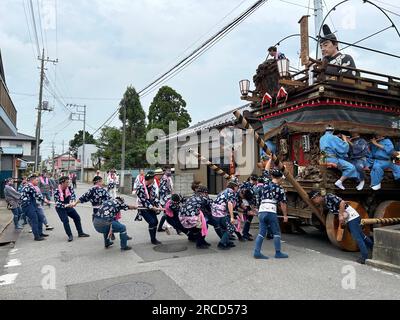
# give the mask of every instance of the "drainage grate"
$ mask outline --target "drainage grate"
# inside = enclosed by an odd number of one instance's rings
[[[154,250],[154,251],[162,253],[174,253],[186,251],[188,250],[188,247],[180,244],[166,244],[164,245],[160,245],[153,248]]]
[[[128,282],[126,283],[118,284],[110,287],[103,290],[98,293],[98,299],[101,300],[145,300],[151,297],[155,292],[154,286],[148,283],[142,282]]]

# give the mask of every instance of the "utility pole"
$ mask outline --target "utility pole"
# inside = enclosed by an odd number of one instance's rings
[[[68,177],[70,173],[70,160],[71,156],[70,158],[71,152],[70,148],[68,148]]]
[[[316,39],[319,35],[320,29],[321,28],[324,17],[323,16],[323,1],[321,0],[314,0],[315,21],[315,33]]]
[[[123,187],[124,187],[124,174],[125,168],[126,148],[126,106],[125,104],[123,107],[123,127],[122,144],[121,163],[121,175],[120,186]]]
[[[52,143],[52,174],[54,178],[55,172],[55,151],[54,140]]]
[[[64,150],[65,145],[65,141],[63,139],[62,146],[62,154],[64,154],[64,152],[65,148]]]
[[[45,52],[43,47],[42,56],[37,58],[41,61],[40,83],[39,96],[39,102],[37,110],[38,110],[37,120],[36,133],[36,137],[35,160],[35,166],[34,168],[36,172],[39,170],[40,147],[41,124],[41,118],[42,114],[41,114],[43,110],[48,111],[50,110],[46,108],[43,108],[43,87],[45,76],[45,62],[47,62],[58,63],[58,59],[56,60],[51,60],[47,57],[45,60]]]
[[[76,121],[82,121],[83,123],[83,143],[82,150],[81,169],[81,181],[83,184],[84,180],[84,176],[85,158],[85,154],[86,134],[86,114],[87,106],[85,105],[68,104],[67,106],[71,107],[76,108],[76,112],[75,113],[71,113],[71,120]]]
[[[321,28],[323,21],[324,17],[323,6],[323,1],[321,0],[314,0],[315,21],[315,37],[318,39]],[[322,56],[321,52],[319,50],[318,57],[316,58],[321,58]]]

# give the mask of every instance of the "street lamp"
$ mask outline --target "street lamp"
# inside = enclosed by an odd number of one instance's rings
[[[279,59],[281,60],[277,60],[278,67],[278,71],[281,78],[285,78],[290,77],[289,67],[290,65],[290,61],[287,59]]]
[[[241,91],[242,96],[248,96],[248,95],[250,91],[250,81],[248,80],[241,80],[239,83],[240,89],[240,93]]]

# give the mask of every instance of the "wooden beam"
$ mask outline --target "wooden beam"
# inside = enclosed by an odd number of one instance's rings
[[[252,96],[243,96],[242,95],[241,100],[245,101],[254,102],[261,102],[261,98],[260,97]]]
[[[298,87],[305,87],[308,85],[303,82],[294,80],[290,80],[282,79],[283,80],[279,80],[279,84],[282,85]]]
[[[304,66],[308,65],[310,61],[309,58],[309,25],[308,20],[309,22],[309,16],[308,15],[304,16],[303,16],[299,22],[300,26],[301,42],[301,61],[303,66]]]
[[[277,156],[272,153],[267,146],[265,142],[259,135],[252,127],[249,122],[245,119],[239,110],[235,110],[234,114],[238,121],[240,123],[246,128],[254,131],[255,139],[257,140],[257,143],[261,149],[262,148],[267,155],[271,156],[276,165],[282,170],[285,176],[287,181],[294,187],[304,202],[308,205],[311,210],[317,217],[324,226],[326,225],[326,218],[321,210],[316,207],[310,199],[308,195],[304,189],[283,164],[277,157]]]

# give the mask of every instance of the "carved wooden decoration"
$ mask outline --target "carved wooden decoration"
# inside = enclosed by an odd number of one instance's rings
[[[267,92],[272,96],[276,96],[280,88],[279,81],[279,75],[277,63],[275,60],[271,59],[272,60],[268,60],[259,66],[253,79],[256,89],[262,98]]]

